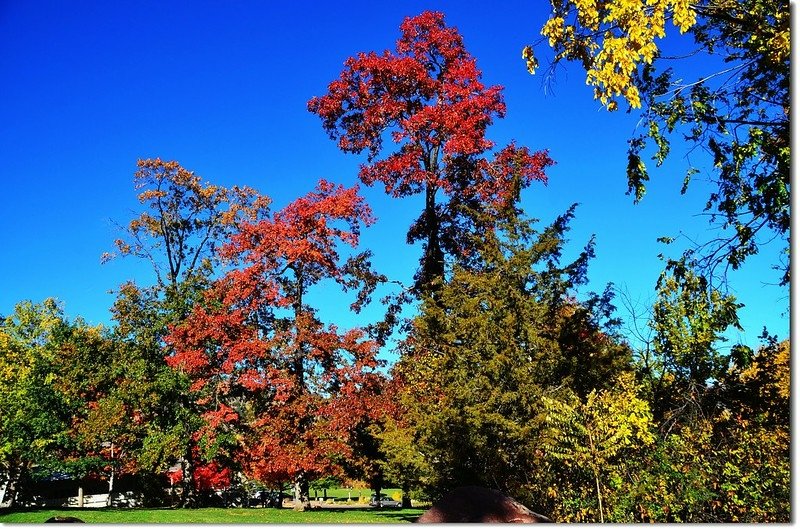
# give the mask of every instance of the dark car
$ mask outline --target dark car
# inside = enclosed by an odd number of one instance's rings
[[[386,507],[397,508],[401,507],[401,501],[395,500],[387,495],[382,493],[378,498],[374,493],[370,499],[369,505],[375,507]]]
[[[283,496],[280,491],[276,491],[258,491],[253,495],[253,499],[258,502],[264,507],[281,507],[282,497]]]

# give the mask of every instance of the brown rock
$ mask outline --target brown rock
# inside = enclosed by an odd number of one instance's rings
[[[418,519],[416,523],[502,523],[506,522],[529,523],[552,522],[548,518],[532,511],[514,499],[504,495],[500,491],[474,486],[456,488],[437,502]]]

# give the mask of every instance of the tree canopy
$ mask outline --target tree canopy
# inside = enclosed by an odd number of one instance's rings
[[[553,163],[545,151],[532,152],[527,148],[510,144],[496,153],[492,160],[484,156],[495,144],[486,137],[487,126],[506,113],[500,86],[485,87],[475,59],[469,54],[457,29],[446,25],[443,13],[426,12],[404,20],[395,51],[361,53],[348,59],[339,78],[329,84],[327,94],[309,100],[308,109],[322,118],[323,127],[345,152],[358,153],[367,151],[367,162],[361,166],[359,177],[367,186],[382,182],[388,195],[400,197],[425,193],[424,211],[408,232],[408,243],[423,241],[423,255],[417,277],[417,288],[423,293],[430,292],[433,283],[443,279],[446,256],[462,256],[470,252],[469,239],[463,233],[475,230],[475,219],[464,214],[463,205],[473,206],[477,203],[501,209],[518,188],[534,181],[546,181],[544,170]],[[387,154],[383,137],[391,138],[398,150]]]
[[[689,147],[680,151],[690,160],[681,188],[685,193],[702,162],[692,151],[697,147],[711,159],[713,189],[704,208],[718,229],[717,235],[707,241],[692,241],[695,247],[689,249],[709,277],[725,276],[725,270],[739,268],[745,259],[776,238],[784,240],[783,254],[775,258],[782,286],[789,283],[790,156],[789,119],[791,109],[789,75],[790,48],[788,3],[777,0],[704,0],[696,3],[682,0],[616,0],[598,3],[575,0],[552,0],[552,14],[540,31],[554,51],[552,66],[564,61],[577,61],[586,72],[586,83],[594,88],[594,96],[607,110],[614,111],[624,101],[630,110],[642,108],[641,130],[629,142],[627,173],[629,191],[637,202],[643,198],[650,175],[642,156],[652,147],[655,164],[659,167],[674,149],[673,136]],[[668,55],[659,41],[669,33],[672,26],[693,41],[693,51],[675,56]],[[522,50],[531,73],[539,67],[534,45]],[[702,72],[693,79],[687,78],[685,62]]]
[[[422,212],[405,241],[423,243],[414,285],[377,303],[371,297],[388,279],[375,265],[361,235],[377,221],[360,188],[319,180],[315,188],[272,211],[270,198],[246,187],[224,188],[204,181],[176,161],[140,160],[134,180],[142,207],[115,243],[119,254],[139,258],[155,277],[125,281],[115,293],[110,327],[68,319],[58,301],[20,302],[0,323],[0,476],[5,497],[34,503],[32,482],[66,475],[107,481],[111,506],[117,477],[135,478],[148,503],[188,507],[212,502],[247,503],[255,489],[281,491],[292,483],[295,509],[311,506],[310,487],[358,480],[379,495],[387,485],[401,488],[405,507],[413,496],[436,500],[455,488],[473,485],[495,488],[560,522],[787,522],[790,518],[790,344],[764,331],[757,349],[730,340],[732,330],[741,330],[738,299],[719,285],[715,269],[722,257],[734,268],[758,249],[766,230],[788,238],[788,151],[781,146],[789,108],[782,98],[788,54],[783,9],[768,1],[613,0],[605,3],[568,0],[553,3],[554,13],[543,29],[559,61],[580,60],[601,103],[611,111],[624,99],[631,108],[644,108],[647,131],[630,143],[630,190],[641,200],[647,175],[640,157],[647,142],[654,142],[658,164],[669,154],[668,134],[685,134],[690,143],[708,148],[720,181],[707,206],[723,219],[721,239],[670,260],[656,281],[646,340],[636,340],[620,326],[613,283],[590,291],[589,270],[598,249],[593,235],[573,243],[568,238],[580,208],[575,203],[543,222],[523,207],[522,193],[554,163],[547,153],[512,144],[496,151],[486,134],[490,124],[506,112],[500,86],[485,87],[459,32],[434,11],[405,19],[395,50],[352,56],[326,94],[307,103],[343,151],[368,155],[357,176],[367,185],[382,184],[390,197],[426,196]],[[688,85],[678,84],[657,44],[672,24],[710,54],[726,51],[727,69]],[[758,16],[773,23],[766,28],[752,26]]]

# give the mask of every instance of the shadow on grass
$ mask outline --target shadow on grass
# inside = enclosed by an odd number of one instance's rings
[[[425,510],[419,509],[410,510],[406,509],[407,510],[380,510],[374,511],[374,515],[387,519],[387,522],[396,521],[415,522]]]
[[[371,513],[378,517],[385,519],[387,523],[398,522],[413,522],[422,515],[425,509],[420,508],[402,509],[395,509],[389,508],[379,509],[369,506],[358,506],[338,507],[325,505],[325,507],[318,507],[312,508],[312,512],[350,513],[357,512]]]

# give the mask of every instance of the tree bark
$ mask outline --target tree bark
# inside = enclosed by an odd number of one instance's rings
[[[439,237],[439,219],[436,213],[436,195],[438,188],[433,184],[426,184],[425,221],[426,241],[421,273],[418,286],[423,294],[431,294],[435,296],[440,286],[437,281],[444,278],[444,258]]]
[[[109,485],[107,501],[107,507],[111,507],[113,506],[114,482],[114,470],[112,466],[112,468],[111,475],[109,481]]]
[[[12,464],[8,472],[8,480],[2,496],[0,499],[0,505],[4,505],[7,507],[12,507],[15,505],[17,492],[17,488],[21,474],[21,468],[17,464]]]
[[[111,450],[111,472],[109,480],[109,485],[107,501],[107,507],[113,507],[114,482],[115,475],[114,456],[114,446],[112,441],[110,446]]]
[[[598,470],[596,463],[592,463],[592,467],[595,479],[597,497],[600,515],[600,522],[604,524],[604,518],[602,498]],[[592,456],[593,460],[595,460],[595,449],[593,437],[590,431],[588,436],[590,447],[590,452]]]
[[[182,484],[181,497],[178,506],[185,508],[193,508],[197,506],[197,498],[194,492],[193,483],[193,466],[190,459],[190,450],[187,450],[187,454],[184,460],[181,464],[182,472]]]
[[[302,511],[309,510],[311,507],[309,495],[309,483],[305,472],[300,472],[297,476],[294,483],[294,511]]]
[[[403,481],[402,486],[402,503],[401,505],[403,509],[412,508],[411,500],[410,495],[410,485],[408,481]]]

